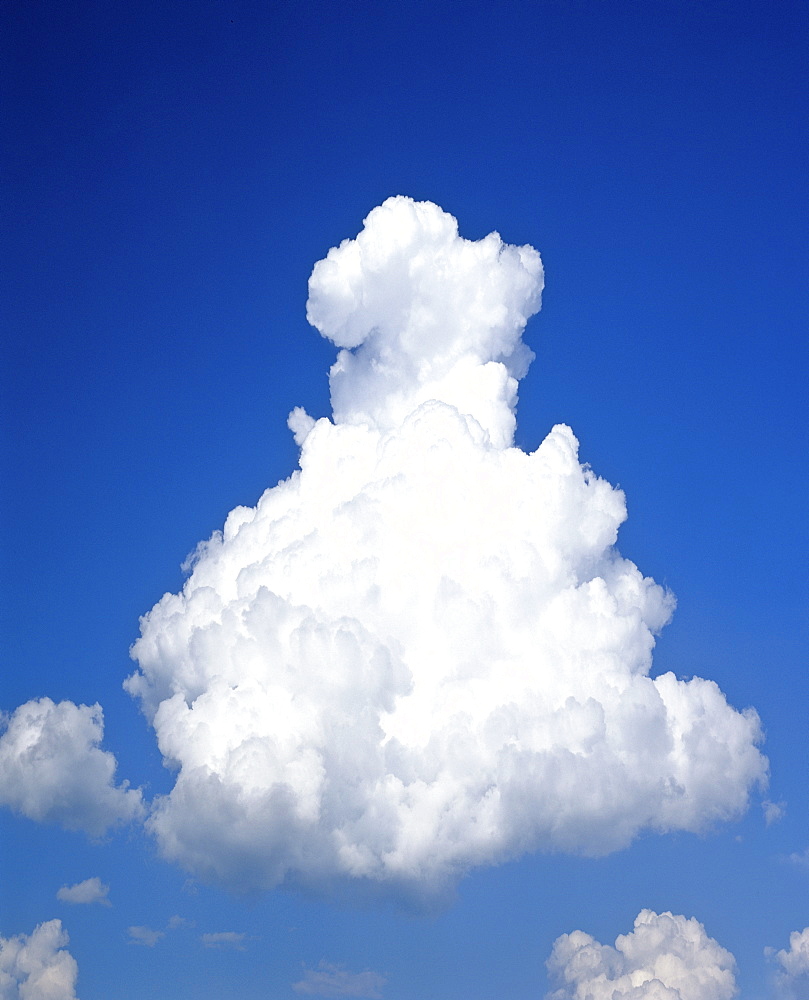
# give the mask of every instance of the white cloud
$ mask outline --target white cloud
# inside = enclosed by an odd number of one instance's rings
[[[57,899],[64,902],[75,904],[82,904],[99,903],[106,906],[111,905],[108,899],[109,885],[102,883],[98,877],[93,877],[71,886],[63,886],[57,892]]]
[[[803,1000],[809,993],[809,926],[802,931],[790,933],[790,945],[788,950],[782,949],[776,952],[772,949],[765,949],[765,953],[776,962],[779,967],[776,977],[776,983],[780,994],[788,1000]]]
[[[636,918],[633,931],[616,939],[614,948],[601,944],[584,932],[576,931],[559,937],[546,964],[551,978],[561,986],[549,996],[549,1000],[729,1000],[736,995],[735,961],[732,955],[706,934],[703,925],[693,918],[689,919],[666,912],[659,915],[650,910],[643,910]]]
[[[87,706],[65,701],[55,704],[49,697],[27,702],[3,720],[5,731],[0,738],[0,803],[31,819],[42,822],[56,822],[70,830],[83,830],[93,836],[101,836],[112,826],[139,818],[144,814],[141,791],[128,788],[128,781],[116,786],[114,781],[116,762],[113,754],[100,748],[103,732],[103,714],[100,705]]]
[[[745,810],[751,786],[766,777],[758,715],[734,711],[712,681],[649,676],[654,638],[672,614],[674,599],[613,547],[626,511],[623,494],[579,463],[576,437],[560,424],[531,455],[512,446],[517,385],[531,355],[521,342],[522,327],[539,305],[543,270],[536,250],[505,246],[495,233],[476,244],[459,238],[454,220],[433,205],[398,198],[371,212],[357,241],[346,241],[315,267],[310,283],[308,317],[342,349],[330,373],[335,422],[294,411],[289,422],[301,447],[300,471],[264,494],[255,508],[239,507],[195,554],[182,594],[165,596],[144,619],[132,652],[140,667],[125,683],[155,728],[160,750],[178,775],[171,794],[157,799],[149,824],[164,854],[198,875],[247,890],[298,882],[327,887],[344,878],[434,892],[470,868],[540,849],[600,854],[626,846],[641,829],[702,831]]]
[[[799,867],[809,870],[809,847],[802,852],[795,852],[789,855],[788,860]]]
[[[381,990],[387,980],[379,974],[369,970],[358,973],[350,972],[342,966],[320,961],[316,970],[304,968],[304,978],[292,985],[293,990],[301,994],[328,997],[353,997],[379,999],[382,995]]]
[[[178,915],[173,915],[169,920],[168,925],[168,929],[173,930],[195,926],[194,922],[188,919]]]
[[[78,974],[77,962],[66,949],[69,938],[60,921],[56,919],[38,925],[30,936],[23,934],[8,938],[0,937],[0,1000],[76,1000],[75,988]]]
[[[201,935],[201,940],[205,948],[230,948],[242,951],[246,950],[244,944],[246,938],[246,934],[229,931],[225,932],[206,933]]]
[[[128,926],[129,943],[141,945],[146,947],[153,948],[166,934],[162,931],[153,929],[147,926]]]
[[[762,801],[762,808],[766,826],[769,826],[783,819],[786,813],[786,802],[782,801],[778,802],[773,802],[769,800]]]

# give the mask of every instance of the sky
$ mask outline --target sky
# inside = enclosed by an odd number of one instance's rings
[[[437,1000],[800,1000],[809,994],[809,900],[807,475],[806,62],[809,10],[799,2],[385,2],[11,3],[2,5],[3,86],[2,643],[0,766],[0,999],[5,1000],[293,1000],[298,996]]]

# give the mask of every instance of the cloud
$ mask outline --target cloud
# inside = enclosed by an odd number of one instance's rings
[[[205,948],[231,948],[236,950],[245,951],[244,942],[246,938],[246,934],[229,931],[225,932],[206,933],[201,935],[201,940]]]
[[[178,915],[173,915],[169,920],[168,925],[168,929],[173,930],[195,926],[194,922],[188,919]]]
[[[110,827],[143,817],[144,809],[140,790],[129,789],[127,781],[116,786],[114,779],[117,764],[113,753],[99,749],[103,734],[103,714],[100,706],[76,705],[68,700],[56,704],[48,698],[28,701],[3,720],[5,730],[0,738],[0,803],[31,819],[41,822],[55,822],[70,830],[82,830],[96,837],[103,835]]]
[[[772,948],[765,949],[765,953],[780,967],[776,975],[776,984],[780,994],[787,1000],[803,1000],[809,993],[809,927],[790,933],[790,945],[788,950],[782,949],[776,952]]]
[[[164,932],[159,930],[155,930],[147,926],[128,926],[129,943],[141,945],[147,947],[152,948],[157,944],[159,940],[165,936]]]
[[[379,974],[369,970],[354,974],[342,966],[320,961],[316,970],[304,968],[304,979],[292,984],[292,989],[301,994],[328,997],[354,997],[378,999],[382,996],[381,990],[387,980]]]
[[[782,801],[778,802],[773,802],[769,800],[762,801],[762,808],[766,826],[769,826],[781,820],[786,813],[786,802]]]
[[[37,926],[31,935],[22,934],[8,938],[0,937],[0,997],[4,1000],[76,1000],[75,987],[78,974],[78,965],[66,948],[70,938],[57,918]]]
[[[794,852],[788,856],[788,860],[799,867],[804,869],[809,870],[809,847],[802,852]]]
[[[102,883],[98,877],[93,877],[71,886],[63,886],[57,892],[57,899],[64,902],[75,904],[82,904],[99,903],[106,906],[112,905],[108,899],[109,885]]]
[[[548,996],[550,1000],[729,1000],[736,995],[735,961],[732,955],[706,934],[703,925],[693,918],[689,919],[666,912],[659,915],[650,910],[643,910],[636,918],[633,931],[616,939],[615,948],[601,944],[585,932],[577,931],[559,937],[546,964],[551,978],[560,984],[560,988]]]
[[[181,594],[167,594],[144,618],[132,654],[139,667],[125,683],[155,729],[160,750],[177,775],[171,794],[157,798],[148,824],[163,854],[197,875],[244,891],[304,883],[325,890],[350,882],[436,894],[473,866],[496,863],[537,849],[598,855],[624,847],[643,829],[703,831],[744,811],[751,787],[767,777],[757,713],[736,712],[711,680],[650,676],[655,637],[672,615],[675,600],[614,548],[626,511],[624,495],[579,462],[577,439],[561,424],[530,454],[512,446],[518,382],[531,357],[521,338],[527,318],[539,308],[543,269],[535,249],[505,245],[495,233],[476,243],[459,238],[455,220],[434,205],[396,197],[371,213],[358,239],[344,242],[313,268],[307,315],[341,350],[330,374],[334,419],[315,420],[297,408],[288,421],[301,448],[299,472],[265,492],[255,508],[236,507],[222,530],[197,547]]]

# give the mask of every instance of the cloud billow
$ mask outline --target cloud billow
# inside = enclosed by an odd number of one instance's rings
[[[69,830],[82,830],[95,837],[101,837],[109,828],[144,818],[145,810],[140,789],[131,789],[127,781],[115,784],[117,763],[113,753],[100,749],[104,730],[103,715],[100,705],[88,706],[66,701],[55,703],[48,697],[29,701],[1,720],[0,751],[0,803],[35,821],[57,823]]]
[[[70,938],[58,918],[38,925],[30,935],[22,934],[6,938],[0,936],[0,996],[5,1000],[76,1000],[75,988],[78,975],[77,962],[66,948]]]
[[[693,918],[643,909],[636,919],[632,931],[617,938],[614,947],[601,944],[588,934],[578,931],[563,935],[555,941],[551,955],[546,964],[551,978],[561,984],[546,1000],[731,1000],[737,993],[734,957],[706,933],[703,925]]]
[[[166,763],[178,772],[173,790],[155,801],[148,823],[164,854],[204,878],[246,890],[300,883],[324,889],[342,878],[436,892],[469,869],[542,849],[598,855],[624,847],[643,829],[702,831],[745,810],[751,787],[767,777],[757,713],[735,711],[711,680],[650,677],[654,639],[673,613],[674,599],[614,548],[626,512],[624,495],[580,463],[574,433],[559,424],[530,455],[513,446],[518,382],[532,357],[520,336],[539,305],[544,273],[536,250],[505,245],[495,233],[476,243],[458,237],[456,221],[434,205],[395,197],[369,214],[361,235],[331,251],[310,278],[308,318],[341,349],[330,375],[334,418],[315,420],[297,408],[288,421],[301,450],[299,472],[265,492],[255,508],[239,507],[196,552],[181,594],[167,594],[144,618],[132,653],[139,667],[126,683],[153,725]]]

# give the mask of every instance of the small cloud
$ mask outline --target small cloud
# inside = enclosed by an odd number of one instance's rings
[[[786,812],[786,801],[781,801],[776,803],[768,800],[762,801],[762,808],[766,826],[769,826],[781,820],[784,816]]]
[[[782,949],[776,952],[774,948],[768,947],[764,949],[765,956],[779,967],[776,977],[776,985],[780,996],[788,1000],[801,1000],[806,997],[809,986],[809,926],[800,931],[795,931],[790,934],[790,945],[788,950]]]
[[[10,716],[0,719],[0,803],[36,822],[57,823],[68,830],[82,830],[94,837],[102,837],[110,828],[143,818],[145,811],[141,790],[129,788],[129,782],[115,783],[116,759],[112,753],[101,749],[104,727],[101,705],[77,705],[69,701],[55,703],[48,697],[21,704]]]
[[[790,863],[797,865],[799,867],[809,871],[809,848],[808,848],[802,852],[795,852],[789,855],[787,859]]]
[[[146,926],[130,926],[128,929],[129,939],[129,943],[141,945],[151,948],[155,946],[164,935],[164,931],[154,930]]]
[[[575,1000],[584,996],[592,1000],[612,1000],[619,997],[640,1000],[731,1000],[737,994],[734,956],[706,934],[704,926],[695,919],[666,912],[660,914],[644,909],[636,918],[632,932],[617,937],[614,947],[603,945],[581,930],[560,936],[554,943],[551,955],[546,964],[551,979],[557,981],[560,988],[551,995],[556,1000]]]
[[[76,1000],[75,988],[78,972],[77,963],[66,947],[69,942],[68,934],[62,927],[60,920],[54,919],[37,926],[31,935],[22,934],[7,938],[0,936],[0,998],[37,998],[45,1000]]]
[[[332,964],[322,960],[316,969],[307,969],[304,965],[304,979],[291,985],[294,991],[302,994],[326,997],[353,997],[377,1000],[382,997],[381,989],[387,981],[383,976],[369,970],[358,973],[352,972],[339,965]]]
[[[173,915],[169,920],[167,926],[169,930],[174,930],[194,926],[194,922],[178,915]]]
[[[57,892],[57,899],[63,902],[74,904],[88,904],[97,903],[107,906],[112,906],[108,898],[109,885],[102,883],[99,877],[92,877],[71,886],[63,886]]]
[[[229,932],[206,933],[201,935],[201,940],[205,948],[231,948],[236,950],[245,951],[244,942],[246,938],[246,934],[229,931]]]

